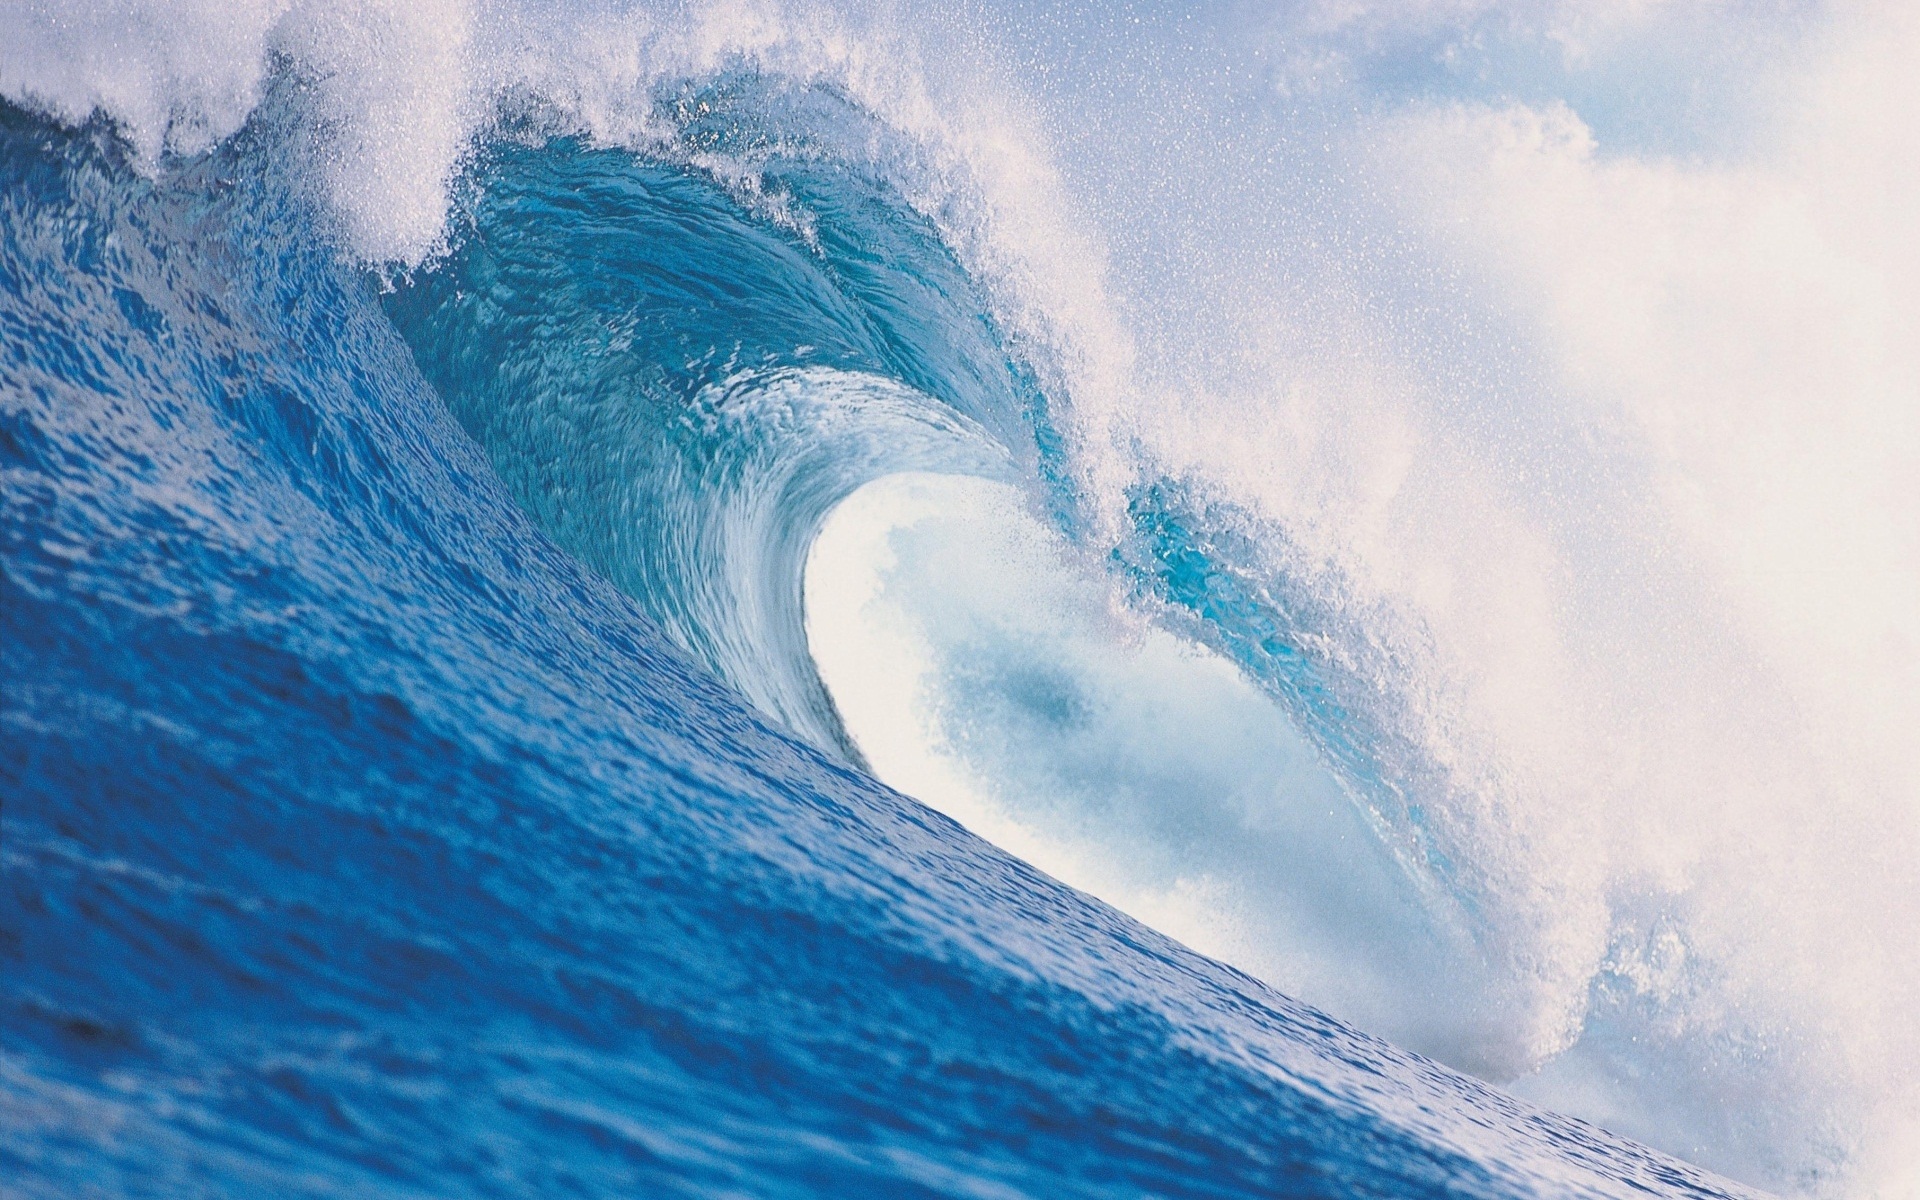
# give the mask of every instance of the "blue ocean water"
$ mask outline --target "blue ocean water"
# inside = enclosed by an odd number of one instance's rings
[[[1920,309],[1903,70],[1920,24],[1875,6],[1226,5],[583,0],[0,4],[0,1196],[1728,1196],[1752,1194],[1704,1168],[1800,1195],[1902,1197],[1914,1189],[1918,875],[1910,717],[1920,711],[1911,313]]]
[[[1325,1017],[1044,876],[835,756],[833,718],[794,641],[797,559],[827,509],[866,477],[918,463],[1034,471],[1049,441],[1044,404],[940,243],[870,179],[801,165],[782,181],[821,215],[809,235],[780,225],[688,166],[560,141],[505,140],[471,172],[465,232],[445,260],[399,280],[353,266],[272,172],[270,115],[214,154],[157,180],[136,170],[105,123],[73,131],[9,108],[0,135],[0,395],[4,396],[3,718],[4,859],[0,1167],[8,1195],[1320,1196],[1733,1194],[1729,1185],[1574,1120],[1548,1114]],[[779,407],[787,422],[729,423],[729,412],[798,379],[864,396],[817,434],[805,403]],[[761,609],[702,600],[724,558],[767,583]]]

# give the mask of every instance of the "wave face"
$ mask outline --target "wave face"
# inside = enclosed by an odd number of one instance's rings
[[[0,473],[0,860],[11,906],[0,928],[0,1165],[20,1194],[1738,1195],[1702,1166],[1797,1195],[1914,1195],[1920,914],[1914,534],[1920,293],[1904,66],[1920,25],[1869,6],[1696,12],[1649,5],[1304,5],[1280,15],[981,4],[281,3],[0,7]]]
[[[676,100],[702,116],[680,135],[688,144],[767,141],[785,152],[762,156],[757,213],[711,178],[681,164],[637,161],[630,152],[558,143],[490,152],[453,252],[388,297],[387,308],[425,373],[534,519],[560,543],[640,602],[667,634],[762,710],[815,743],[859,760],[814,673],[803,628],[800,583],[805,556],[828,513],[861,485],[892,472],[916,469],[1032,474],[1041,398],[996,337],[986,302],[925,220],[885,188],[834,160],[809,163],[781,143],[876,136],[871,120],[837,96],[738,77],[717,80]]]

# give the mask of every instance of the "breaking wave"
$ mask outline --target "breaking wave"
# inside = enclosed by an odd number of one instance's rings
[[[21,907],[8,938],[7,1156],[47,1194],[186,1161],[239,1189],[299,1179],[502,1188],[913,1186],[959,1194],[963,1180],[1120,1187],[1273,1189],[1270,1149],[1361,1188],[1486,1192],[1719,1185],[1366,1040],[1069,892],[870,781],[869,771],[1063,880],[1369,1033],[1743,1180],[1806,1194],[1907,1194],[1914,1184],[1916,831],[1916,517],[1914,148],[1885,97],[1914,23],[1862,9],[1763,16],[1460,5],[1388,21],[1364,6],[1275,18],[694,6],[273,4],[6,10],[4,297],[7,873]],[[1647,47],[1727,35],[1681,122]],[[1134,1122],[1185,1121],[1194,1097],[1248,1089],[1178,1132],[1095,1133],[1107,1085]],[[1089,1089],[1061,1132],[1026,1135],[1013,1092]],[[946,1070],[984,1072],[948,1125],[905,1094]],[[1051,1036],[1082,1038],[1071,1088],[1039,1066]],[[439,1168],[403,1129],[474,1148]],[[1314,1112],[1283,1154],[1263,1114]],[[1732,78],[1777,79],[1769,104],[1740,103]]]

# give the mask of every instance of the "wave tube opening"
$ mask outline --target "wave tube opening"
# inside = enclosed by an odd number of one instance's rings
[[[1446,990],[1463,1025],[1473,1022],[1457,931],[1443,928],[1340,781],[1278,705],[1226,659],[1129,611],[1108,576],[1037,516],[1018,487],[977,476],[893,474],[864,486],[833,511],[808,557],[806,590],[808,643],[850,735],[878,776],[1048,872],[1341,1018],[1429,1050],[1470,1043],[1472,1034],[1437,1015],[1432,997]]]

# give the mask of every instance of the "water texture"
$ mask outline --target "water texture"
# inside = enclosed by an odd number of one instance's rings
[[[1908,1194],[1914,1182],[1915,806],[1914,475],[1920,257],[1895,75],[1914,23],[1868,6],[1699,15],[1638,6],[1221,9],[501,3],[368,4],[0,6],[0,876],[0,1185],[9,1195],[1390,1196]],[[1679,63],[1648,49],[1677,41],[1724,49]]]

